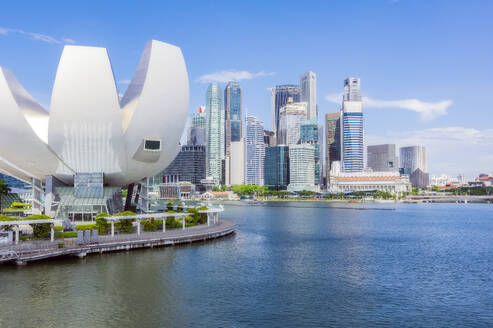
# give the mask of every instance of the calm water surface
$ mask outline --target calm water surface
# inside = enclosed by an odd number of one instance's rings
[[[0,266],[0,327],[377,327],[493,327],[493,206],[472,204],[374,205],[335,205],[294,203],[273,203],[266,206],[227,206],[224,218],[238,222],[237,235],[204,244],[90,256],[83,260],[75,259],[30,264],[24,267]]]

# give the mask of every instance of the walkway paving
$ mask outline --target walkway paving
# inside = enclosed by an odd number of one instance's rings
[[[47,241],[39,242],[25,242],[18,245],[13,245],[0,248],[0,263],[10,262],[14,261],[18,264],[26,264],[27,262],[56,257],[61,256],[74,255],[79,257],[83,257],[91,253],[101,253],[113,251],[127,250],[139,248],[166,246],[202,241],[219,238],[234,233],[236,228],[236,224],[232,222],[222,220],[218,223],[208,226],[207,224],[191,227],[184,229],[171,229],[164,232],[141,232],[140,236],[135,233],[129,234],[118,234],[113,237],[109,236],[99,236],[99,242],[86,244],[74,244],[77,239],[72,239],[73,244],[71,246],[68,240],[65,241],[66,248],[58,248],[58,241],[52,243]]]

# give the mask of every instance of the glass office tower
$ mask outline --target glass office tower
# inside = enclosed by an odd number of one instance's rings
[[[361,172],[364,168],[364,162],[363,155],[364,151],[363,146],[363,112],[360,89],[360,78],[346,78],[344,86],[344,93],[341,125],[342,123],[342,168],[344,172]]]
[[[265,149],[264,180],[265,185],[273,189],[278,190],[285,190],[289,182],[289,147],[284,145],[280,145],[276,146],[268,147]]]

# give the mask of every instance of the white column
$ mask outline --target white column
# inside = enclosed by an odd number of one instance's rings
[[[185,216],[182,216],[182,220],[183,230],[185,229]]]
[[[166,217],[163,217],[163,232],[167,231],[166,230]]]
[[[141,232],[140,229],[140,219],[137,219],[137,233],[139,236]]]
[[[18,244],[19,242],[19,227],[17,224],[15,231],[15,244]]]
[[[50,235],[50,241],[53,242],[54,240],[54,225],[52,224],[50,224],[50,230],[51,228]]]
[[[114,220],[112,220],[111,223],[111,236],[114,237]]]
[[[210,226],[210,213],[207,213],[207,225]]]

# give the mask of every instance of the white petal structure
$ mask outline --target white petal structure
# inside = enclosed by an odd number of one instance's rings
[[[127,182],[139,180],[147,176],[154,175],[167,166],[174,158],[178,151],[179,141],[185,125],[189,98],[188,77],[184,60],[180,48],[172,45],[157,41],[147,43],[135,74],[122,100],[122,119],[125,142],[127,170],[126,174]]]
[[[63,167],[67,172],[74,173],[55,152],[50,149],[46,143],[48,135],[48,114],[27,92],[19,83],[11,72],[4,68],[0,68],[0,111],[1,115],[0,126],[0,171],[13,176],[25,182],[31,182],[33,178],[41,180],[47,175],[53,174],[58,167]]]
[[[106,186],[124,186],[155,174],[164,169],[172,160],[177,152],[179,140],[185,125],[189,95],[187,70],[180,48],[154,40],[147,43],[136,72],[120,104],[111,64],[106,49],[97,47],[65,46],[59,64],[54,85],[49,115],[21,86],[10,71],[0,67],[0,111],[2,119],[0,123],[0,170],[27,182],[34,178],[42,180],[49,174],[70,185],[75,173],[103,173]]]

